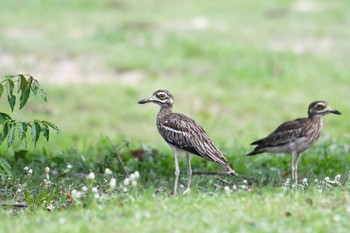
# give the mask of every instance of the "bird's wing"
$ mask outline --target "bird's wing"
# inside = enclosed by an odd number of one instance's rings
[[[258,145],[259,148],[267,147],[271,147],[283,145],[294,141],[300,138],[305,136],[305,130],[302,129],[305,127],[306,119],[304,118],[300,118],[302,119],[298,119],[291,121],[286,122],[281,125],[274,131],[266,137],[262,139],[256,141],[251,144],[254,145]]]
[[[226,159],[223,155],[213,143],[208,136],[205,131],[200,125],[190,118],[182,114],[177,113],[173,113],[163,118],[160,124],[159,130],[164,139],[170,144],[190,153],[198,155],[206,159],[214,162],[223,163],[227,163]]]

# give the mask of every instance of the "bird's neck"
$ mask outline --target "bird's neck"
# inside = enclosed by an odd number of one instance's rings
[[[161,106],[160,110],[158,114],[158,119],[163,117],[167,115],[172,113],[172,106]]]
[[[322,128],[323,124],[323,119],[322,115],[316,114],[314,115],[309,115],[308,119],[309,117],[309,121],[310,120],[316,123],[317,124],[319,124]]]

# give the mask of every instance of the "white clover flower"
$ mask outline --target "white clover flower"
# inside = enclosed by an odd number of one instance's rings
[[[123,190],[125,193],[129,191],[128,190],[125,186],[123,189]]]
[[[136,180],[132,180],[131,183],[132,186],[137,186],[137,181]]]
[[[71,164],[67,164],[66,168],[68,169],[72,169],[72,165]]]
[[[248,183],[247,180],[243,180],[243,182],[242,180],[243,184],[247,184]]]
[[[131,175],[130,173],[129,179],[132,181],[136,180],[135,179],[135,175],[132,173]]]
[[[124,186],[128,186],[130,183],[130,179],[129,178],[125,178],[123,182]]]
[[[338,181],[341,179],[341,175],[339,174],[338,173],[335,177],[335,180]]]
[[[93,193],[97,193],[98,191],[97,187],[92,187],[92,191]]]
[[[335,222],[339,222],[341,220],[341,216],[339,215],[335,215],[334,214],[333,219]]]
[[[88,190],[87,186],[83,186],[82,189],[83,192],[87,192]]]
[[[141,176],[140,175],[139,171],[135,171],[134,173],[135,177],[135,179],[137,179]]]
[[[236,185],[233,185],[232,188],[233,191],[236,191],[238,189]]]
[[[27,171],[29,170],[29,167],[25,166],[27,167],[24,167],[24,170]]]
[[[302,183],[302,184],[307,186],[308,185],[308,181],[307,178],[303,178]]]
[[[330,178],[329,177],[325,177],[324,180],[324,182],[329,182]]]
[[[114,188],[116,185],[116,179],[115,178],[111,178],[110,182],[109,183],[110,188]]]
[[[74,188],[71,192],[73,199],[79,199],[81,197],[82,193],[78,191],[75,189]]]
[[[17,190],[17,193],[21,193],[22,191],[19,187]]]
[[[28,174],[32,174],[33,172],[32,168],[31,170],[30,168],[28,171]]]
[[[48,167],[45,168],[45,172],[47,175],[50,171],[50,168]]]
[[[97,193],[94,194],[94,199],[99,199],[100,197],[101,196]]]
[[[316,178],[314,181],[314,183],[318,183],[320,181]]]
[[[94,180],[95,178],[95,174],[92,172],[90,172],[87,177],[87,179]]]
[[[104,175],[111,175],[114,173],[108,168],[106,168],[104,173],[106,174]]]
[[[224,188],[225,192],[230,192],[230,187],[229,186],[225,186]]]

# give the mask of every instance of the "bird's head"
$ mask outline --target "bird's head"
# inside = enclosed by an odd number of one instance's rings
[[[150,98],[140,100],[140,101],[137,102],[140,104],[151,103],[149,102],[155,103],[161,106],[162,107],[172,107],[172,106],[174,102],[174,98],[172,94],[169,91],[165,90],[158,90],[154,92]]]
[[[331,113],[338,115],[341,115],[341,112],[337,110],[333,110],[329,104],[328,102],[324,101],[314,101],[309,105],[308,112],[309,117],[316,116],[322,116]]]

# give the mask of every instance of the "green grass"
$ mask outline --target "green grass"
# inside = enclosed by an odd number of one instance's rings
[[[349,195],[348,191],[335,190],[319,192],[316,188],[302,192],[295,190],[284,192],[278,189],[265,188],[257,192],[248,193],[240,192],[231,195],[219,191],[215,193],[195,193],[188,197],[169,198],[163,195],[155,196],[148,190],[136,195],[129,195],[110,200],[96,208],[85,209],[75,208],[65,211],[55,211],[49,214],[43,211],[39,211],[35,214],[17,213],[16,217],[4,213],[0,214],[3,220],[0,224],[2,231],[21,232],[25,230],[33,232],[39,232],[43,230],[53,232],[77,232],[88,231],[111,232],[128,232],[132,231],[145,232],[195,232],[295,232],[296,228],[300,232],[346,232],[350,227],[347,217],[349,213]]]
[[[344,183],[350,170],[349,141],[350,123],[347,117],[350,113],[349,31],[350,21],[347,1],[311,1],[304,11],[303,1],[280,0],[255,2],[222,0],[213,2],[191,1],[92,1],[55,1],[45,2],[33,0],[22,2],[0,0],[0,26],[3,32],[0,41],[1,76],[10,73],[29,73],[38,79],[47,93],[49,100],[45,105],[37,99],[32,100],[23,111],[14,111],[16,119],[47,119],[60,127],[62,135],[51,135],[50,142],[41,141],[36,149],[29,144],[28,153],[17,151],[24,146],[18,145],[8,150],[4,144],[0,147],[1,154],[12,166],[12,179],[0,182],[0,201],[23,201],[35,197],[38,204],[43,201],[39,196],[54,200],[55,209],[48,215],[45,209],[48,204],[32,205],[25,210],[0,209],[0,232],[42,231],[79,232],[84,231],[129,232],[174,232],[178,231],[189,232],[195,229],[200,232],[291,232],[300,226],[300,232],[348,232],[348,182],[342,187],[329,188],[312,186],[304,190],[300,188],[284,190],[280,189],[288,174],[290,156],[267,154],[248,158],[244,155],[252,149],[249,143],[268,134],[284,121],[305,116],[308,104],[317,99],[328,100],[334,108],[342,112],[342,116],[326,115],[323,135],[314,147],[304,153],[299,168],[300,177],[311,181],[341,174]],[[171,150],[158,134],[155,123],[158,106],[139,106],[136,101],[150,96],[155,89],[169,89],[177,99],[173,111],[185,113],[200,123],[239,173],[252,177],[249,184],[257,188],[251,192],[240,191],[227,194],[223,191],[225,184],[215,178],[221,178],[236,184],[240,180],[217,176],[194,176],[192,194],[188,197],[168,198],[173,180],[173,161]],[[109,199],[102,202],[90,201],[84,198],[68,207],[59,207],[67,200],[63,193],[78,190],[88,183],[82,176],[95,171],[101,192],[109,195]],[[125,194],[120,186],[125,177],[107,141],[106,135],[120,148],[121,155],[130,171],[140,171],[141,175],[137,188]],[[201,171],[219,171],[218,166],[193,157],[192,168]],[[113,171],[119,187],[110,193],[103,173],[106,166]],[[44,169],[50,166],[53,185],[49,190],[43,186]],[[185,162],[181,160],[181,184],[186,182]],[[142,147],[145,159],[139,160],[131,155]],[[29,176],[22,170],[26,165],[34,170],[33,176]],[[63,175],[68,163],[74,166],[68,175]],[[5,99],[1,99],[1,111],[10,112],[5,107]],[[24,185],[24,196],[16,194],[16,190]],[[159,154],[154,158],[148,150],[152,148]],[[162,190],[158,197],[152,196],[156,189]],[[263,186],[264,180],[268,180],[268,187]],[[93,203],[84,209],[84,203]]]

